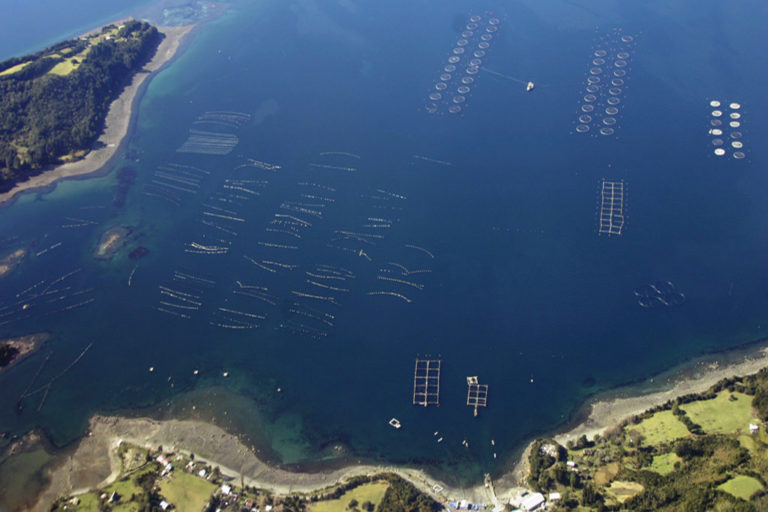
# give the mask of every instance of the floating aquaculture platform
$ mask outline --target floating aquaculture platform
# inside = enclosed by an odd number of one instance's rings
[[[467,401],[467,405],[474,408],[474,416],[477,417],[479,407],[486,407],[487,405],[488,385],[479,384],[477,376],[468,376],[467,379],[468,388]]]
[[[621,235],[624,223],[624,217],[623,213],[624,205],[624,181],[610,181],[603,179],[601,182],[601,190],[600,194],[601,200],[599,215],[599,234]]]
[[[414,377],[413,404],[427,407],[430,405],[439,405],[441,360],[421,359],[415,359]]]

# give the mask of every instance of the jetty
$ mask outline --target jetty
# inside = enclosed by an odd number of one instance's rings
[[[474,408],[474,417],[478,417],[478,408],[487,406],[488,385],[479,384],[477,376],[468,376],[467,379],[468,390],[467,399],[467,405]]]
[[[414,373],[413,404],[425,407],[432,405],[439,406],[441,362],[441,360],[427,359],[417,359],[415,361]]]

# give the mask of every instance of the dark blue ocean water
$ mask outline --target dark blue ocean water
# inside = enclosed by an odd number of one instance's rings
[[[0,377],[0,431],[43,427],[58,445],[76,439],[94,412],[172,408],[180,393],[220,386],[247,397],[260,418],[234,424],[279,461],[307,465],[341,443],[357,458],[425,464],[458,482],[503,469],[515,449],[530,436],[561,425],[589,394],[647,377],[703,353],[732,347],[764,336],[766,317],[766,169],[759,141],[766,135],[764,85],[767,59],[759,43],[767,9],[760,3],[668,2],[368,2],[237,1],[222,16],[199,27],[184,54],[153,80],[140,104],[135,130],[123,153],[102,177],[60,183],[52,192],[28,194],[0,212],[2,250],[30,247],[29,257],[0,286],[0,301],[13,312],[0,330],[2,336],[48,329],[55,337],[43,350]],[[573,133],[596,40],[617,28],[635,38],[615,137],[591,137]],[[461,115],[430,115],[425,102],[471,14],[501,20]],[[746,159],[715,158],[710,141],[710,99],[740,102]],[[596,212],[600,178],[626,182],[625,223],[621,237],[598,236]],[[440,408],[411,406],[413,359],[426,353],[443,359]],[[240,142],[228,156],[176,153],[194,127],[236,134]],[[633,290],[658,280],[670,280],[687,296],[684,305],[641,309]],[[131,241],[109,262],[93,260],[92,251],[103,230],[116,225],[132,226]],[[176,190],[171,202],[146,195],[170,163],[205,170],[171,174],[195,194]],[[488,406],[475,419],[466,404],[466,375],[490,385]],[[192,124],[209,111],[236,111],[252,115],[240,128]],[[275,213],[295,215],[312,226],[297,228],[302,238],[265,232]],[[329,291],[308,283],[322,266],[344,267],[354,278],[321,281],[350,291]],[[221,329],[210,322],[235,325],[221,308],[266,316],[257,329]],[[83,25],[79,19],[44,30],[17,49],[40,46]],[[161,286],[190,294],[170,301],[190,307],[188,319],[163,313]],[[82,270],[49,289],[63,292],[39,298],[28,311],[14,306],[76,268]],[[135,169],[136,178],[122,205],[118,188],[118,170]],[[229,247],[226,255],[186,254],[191,242]],[[325,204],[321,218],[280,209],[296,203]],[[273,304],[235,294],[242,285],[264,287]],[[178,284],[174,271],[203,278],[212,286]],[[276,172],[242,165],[251,159],[281,166]],[[140,244],[151,253],[132,262],[127,253]],[[319,339],[283,327],[320,329]],[[341,240],[341,231],[381,235]],[[81,296],[93,302],[62,313],[57,307],[78,304]],[[338,305],[294,293],[334,296]],[[428,272],[403,275],[393,263]],[[274,249],[258,242],[296,245],[297,249]],[[91,342],[92,346],[70,371],[63,372]],[[404,424],[399,431],[386,425],[393,415]],[[391,290],[412,300],[371,294]],[[413,154],[452,163],[448,166],[414,158]],[[529,94],[518,81],[537,83]],[[310,165],[354,167],[352,172]],[[322,154],[347,151],[361,158]],[[233,222],[203,212],[237,217]],[[416,287],[379,278],[408,280]],[[115,15],[121,6],[94,17]],[[220,403],[220,422],[229,403]]]

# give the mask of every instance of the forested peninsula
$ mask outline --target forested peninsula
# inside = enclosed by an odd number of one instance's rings
[[[153,57],[163,37],[157,29],[148,23],[131,20],[118,25],[108,25],[96,33],[59,43],[47,49],[28,56],[12,58],[0,63],[0,192],[9,190],[17,183],[49,167],[80,159],[91,149],[104,128],[104,123],[111,103],[117,98],[133,76]]]

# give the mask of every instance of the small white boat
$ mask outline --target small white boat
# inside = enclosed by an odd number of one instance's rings
[[[529,92],[533,90],[535,86],[535,84],[534,83],[529,81],[527,84],[526,89],[527,92]]]
[[[389,425],[396,429],[400,429],[402,425],[401,424],[398,419],[394,418],[391,418],[388,423],[389,423]]]
[[[436,441],[439,443],[441,443],[443,441],[443,437],[441,437]]]

